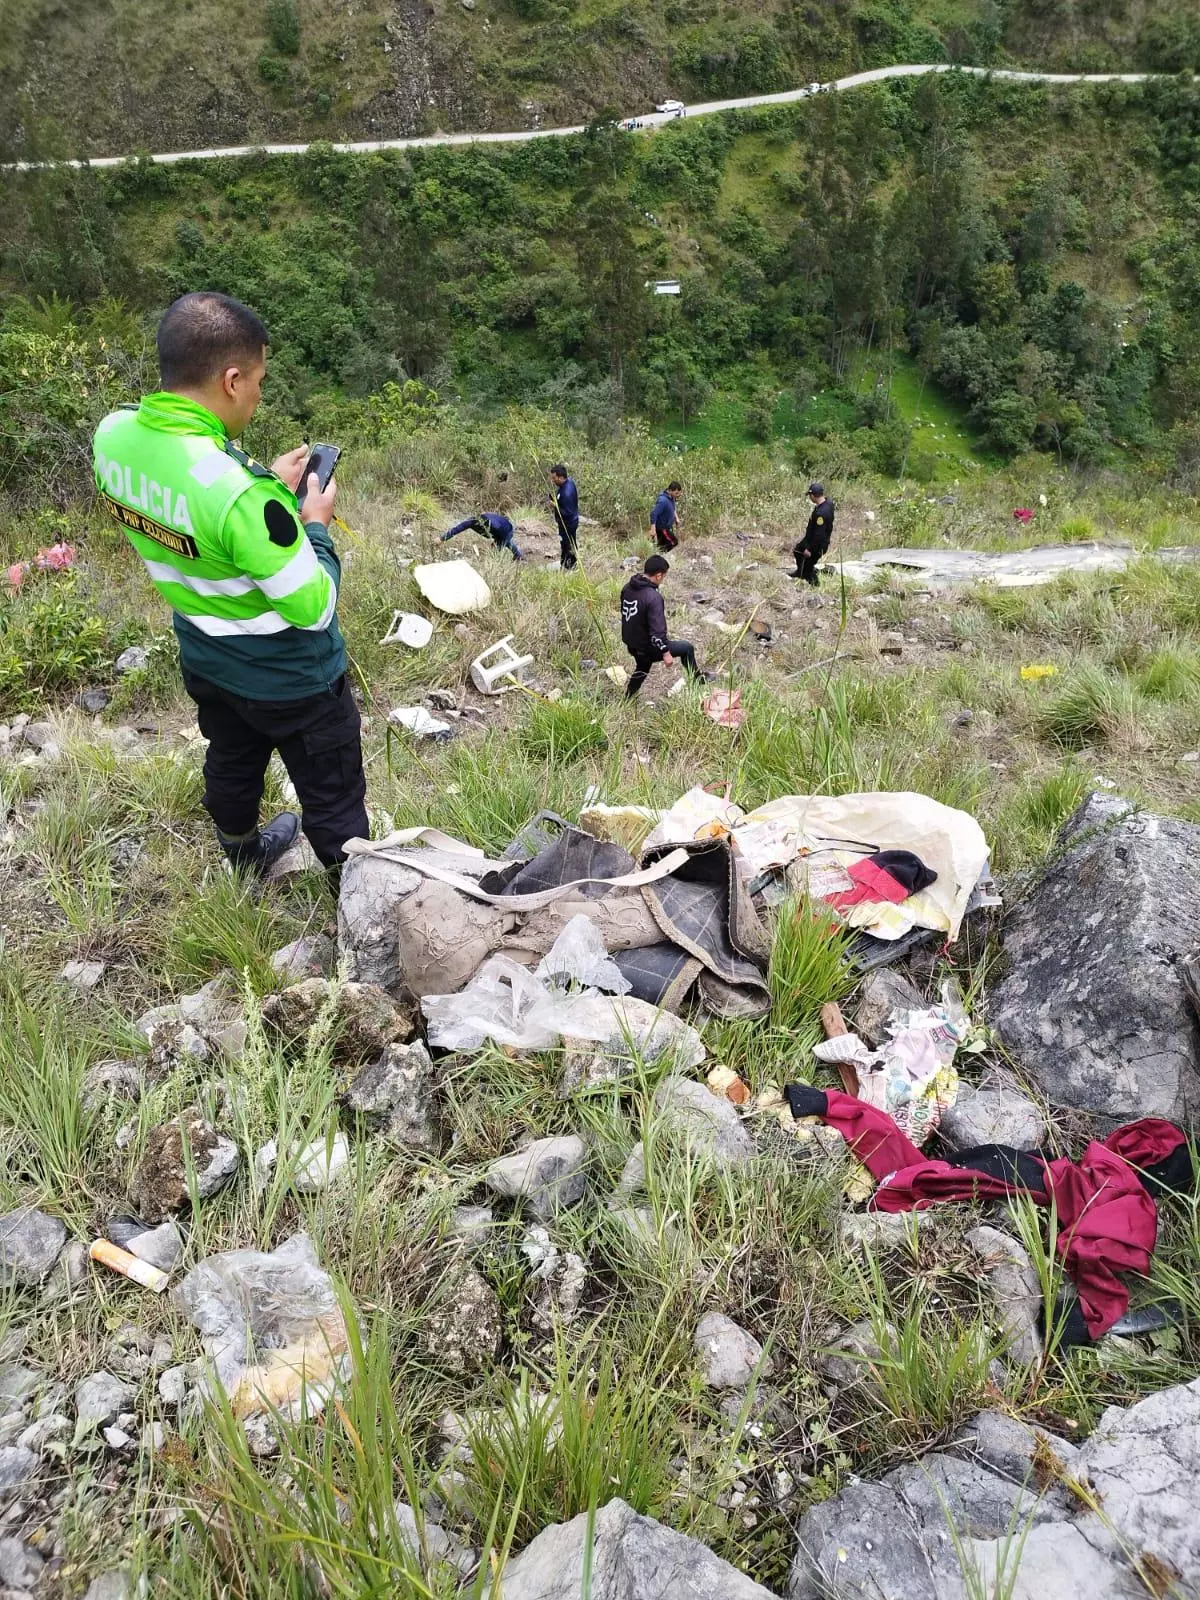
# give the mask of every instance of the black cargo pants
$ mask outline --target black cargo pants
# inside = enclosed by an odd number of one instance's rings
[[[329,691],[292,701],[249,700],[185,671],[184,686],[197,705],[199,728],[209,744],[204,764],[205,791],[202,802],[219,832],[232,837],[246,836],[258,827],[266,770],[273,751],[278,750],[301,804],[303,830],[320,862],[327,867],[344,861],[344,843],[352,837],[369,837],[359,713],[345,674]]]

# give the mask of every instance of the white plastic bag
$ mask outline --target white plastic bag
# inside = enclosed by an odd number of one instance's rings
[[[613,994],[627,994],[632,986],[607,951],[603,938],[596,924],[584,914],[579,914],[568,921],[537,968],[535,976],[548,985],[575,983]]]

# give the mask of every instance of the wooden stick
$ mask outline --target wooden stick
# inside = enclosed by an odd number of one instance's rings
[[[837,1003],[831,1002],[821,1006],[820,1018],[826,1039],[844,1035],[849,1032]],[[852,1062],[837,1063],[837,1069],[845,1092],[852,1097],[858,1097],[858,1078]]]

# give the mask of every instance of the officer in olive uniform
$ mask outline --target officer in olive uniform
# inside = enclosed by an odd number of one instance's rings
[[[802,578],[815,588],[819,583],[817,565],[829,549],[833,530],[835,510],[834,504],[826,495],[822,484],[814,482],[809,484],[808,497],[813,507],[803,539],[794,546],[795,569],[789,576]]]
[[[268,337],[260,318],[238,301],[217,293],[191,293],[173,302],[157,332],[161,390],[102,419],[94,438],[94,472],[102,502],[142,558],[153,583],[172,609],[185,687],[197,704],[199,728],[207,741],[204,802],[231,863],[261,873],[295,841],[302,820],[285,811],[260,830],[259,812],[269,758],[278,749],[300,801],[304,831],[321,863],[335,869],[344,859],[347,839],[368,836],[359,714],[347,680],[347,654],[335,615],[341,567],[329,535],[336,485],[321,489],[315,473],[300,483],[308,450],[301,445],[265,468],[234,445],[259,405]]]

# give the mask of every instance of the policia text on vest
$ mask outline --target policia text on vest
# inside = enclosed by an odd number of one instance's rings
[[[265,358],[265,332],[252,312],[220,295],[189,295],[169,308],[158,333],[164,388],[102,419],[94,436],[94,473],[101,501],[141,558],[155,587],[172,610],[185,686],[197,705],[200,730],[207,740],[204,803],[234,864],[261,869],[296,837],[296,818],[284,815],[259,832],[259,812],[270,755],[278,749],[301,801],[304,830],[323,865],[342,862],[346,839],[368,834],[358,711],[348,685],[346,651],[335,612],[342,569],[328,531],[335,487],[293,486],[308,456],[301,447],[266,468],[230,442],[230,430],[243,428],[257,405]],[[168,384],[171,364],[184,367],[187,383]],[[296,490],[306,496],[302,521]]]

